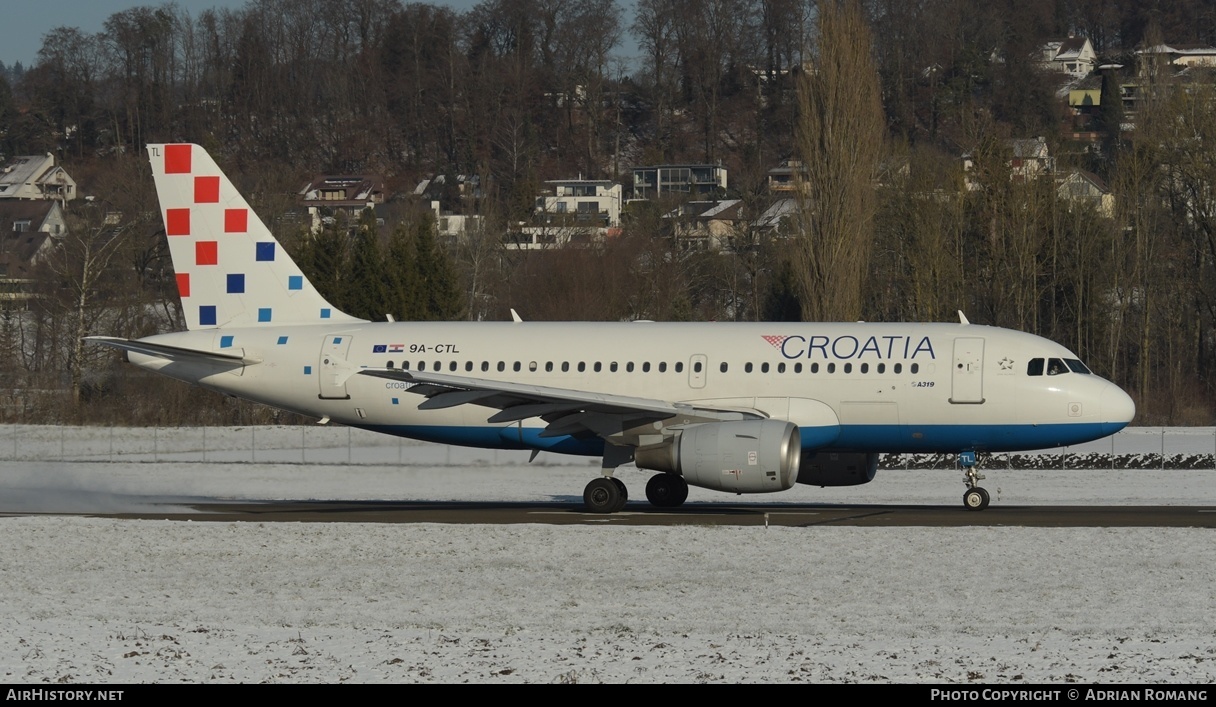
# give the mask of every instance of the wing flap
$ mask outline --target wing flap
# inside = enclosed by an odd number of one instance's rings
[[[542,438],[595,436],[618,443],[629,444],[628,440],[643,435],[660,434],[663,427],[704,422],[766,417],[759,411],[695,406],[661,400],[453,375],[436,372],[412,371],[397,369],[363,368],[358,374],[410,383],[407,391],[427,398],[418,409],[440,409],[465,404],[472,404],[498,410],[487,414],[487,422],[493,424],[517,422],[532,418],[542,418],[548,425],[539,433]]]
[[[417,407],[421,410],[440,409],[454,407],[459,405],[475,403],[497,394],[491,391],[473,390],[454,390],[446,388],[432,386],[431,390],[438,391]]]
[[[489,418],[488,422],[493,423],[512,422],[519,421],[534,417],[541,417],[547,420],[553,415],[577,410],[578,406],[568,403],[536,403],[515,405],[507,408]]]
[[[368,368],[357,371],[363,375],[412,383],[406,391],[427,397],[418,409],[439,409],[464,404],[472,404],[499,410],[487,415],[487,422],[494,424],[515,422],[538,417],[549,423],[540,435],[545,438],[594,435],[607,439],[617,437],[629,430],[654,423],[682,424],[741,417],[738,411],[703,410],[662,400],[625,396],[428,372]]]

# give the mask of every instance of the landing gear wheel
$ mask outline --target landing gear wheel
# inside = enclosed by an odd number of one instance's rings
[[[626,494],[622,491],[623,483],[613,478],[607,477],[599,477],[589,482],[584,491],[584,501],[586,509],[593,513],[613,513],[622,509],[626,501]]]
[[[623,507],[628,499],[628,490],[625,484],[619,479],[615,477],[610,477],[620,491],[621,497],[620,506]],[[620,508],[616,509],[620,511]]]
[[[964,471],[964,482],[968,490],[964,493],[963,500],[964,508],[971,511],[981,511],[988,507],[990,500],[990,496],[986,490],[978,486],[978,482],[986,477],[977,471],[976,467],[979,460],[975,451],[969,450],[959,453],[959,462]]]
[[[968,510],[975,511],[979,511],[984,509],[989,505],[990,499],[989,493],[981,487],[977,486],[966,491],[963,498],[964,507]]]
[[[688,494],[688,486],[686,481],[678,475],[669,473],[660,473],[651,477],[647,483],[646,494],[648,501],[657,508],[673,508],[682,505]]]

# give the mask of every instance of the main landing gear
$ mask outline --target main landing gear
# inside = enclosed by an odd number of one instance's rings
[[[624,483],[613,476],[616,468],[633,460],[633,448],[606,445],[601,471],[602,475],[588,483],[584,492],[584,502],[586,510],[593,513],[614,513],[623,509],[628,500],[628,490]],[[680,475],[669,473],[659,473],[650,478],[646,486],[646,498],[654,506],[660,508],[673,508],[682,505],[687,499],[689,488],[687,483]]]
[[[979,511],[988,507],[990,500],[989,493],[983,488],[978,486],[977,482],[986,478],[976,470],[977,459],[974,451],[966,451],[959,454],[959,462],[964,470],[964,483],[968,487],[963,497],[963,505],[967,510]]]
[[[584,493],[584,502],[587,510],[594,513],[614,513],[623,509],[628,499],[627,488],[623,482],[613,477],[601,476],[591,481],[586,487]]]
[[[602,476],[592,480],[584,489],[584,502],[586,510],[593,513],[614,513],[623,509],[628,499],[628,490],[624,483],[612,476],[616,468],[633,460],[633,448],[609,444],[605,444],[603,460],[601,466]]]
[[[650,478],[646,487],[646,495],[649,502],[656,507],[663,508],[672,508],[680,506],[686,501],[688,494],[688,484],[681,476],[671,473],[659,473]]]
[[[614,513],[623,509],[628,499],[628,491],[624,483],[615,477],[601,476],[589,482],[584,491],[584,502],[587,510],[594,513]],[[683,504],[687,499],[689,488],[687,482],[679,475],[668,473],[660,473],[651,477],[646,486],[646,498],[654,506],[660,508],[674,508]]]

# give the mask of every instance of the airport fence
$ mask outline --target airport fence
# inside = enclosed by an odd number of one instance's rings
[[[466,466],[493,465],[526,458],[529,452],[468,448],[422,442],[341,426],[122,427],[3,425],[0,429],[0,457],[19,461],[277,464],[416,466]]]
[[[479,449],[421,442],[342,426],[133,427],[0,425],[0,458],[19,461],[282,464],[330,464],[400,466],[490,466],[527,461],[528,451]],[[1216,427],[1138,427],[1083,445],[1028,452],[981,455],[982,466],[995,469],[1040,468],[1081,469],[1216,469]],[[882,468],[951,468],[957,465],[954,455],[908,454],[883,456]],[[544,453],[537,462],[552,465],[585,465],[599,460]]]

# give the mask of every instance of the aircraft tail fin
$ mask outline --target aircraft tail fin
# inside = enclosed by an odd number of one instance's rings
[[[150,144],[147,148],[188,330],[199,329],[363,321],[346,315],[331,305],[312,285],[205,149],[195,144]]]

